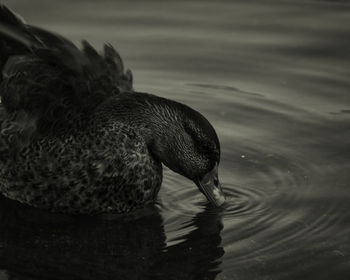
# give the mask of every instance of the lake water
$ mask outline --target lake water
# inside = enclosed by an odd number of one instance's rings
[[[72,1],[6,0],[6,4],[23,16],[28,22],[61,33],[77,43],[84,37],[98,48],[105,41],[112,43],[120,52],[127,66],[133,70],[136,90],[149,92],[185,103],[203,113],[217,130],[222,146],[220,177],[227,196],[227,205],[222,209],[212,209],[192,183],[166,169],[157,205],[123,218],[104,218],[74,217],[45,213],[2,198],[0,206],[0,279],[236,279],[240,280],[319,279],[350,279],[350,21],[350,4],[346,1],[275,1],[271,0],[239,1]]]

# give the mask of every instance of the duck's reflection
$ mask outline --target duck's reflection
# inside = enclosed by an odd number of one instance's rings
[[[223,250],[220,246],[221,240],[220,233],[222,226],[219,214],[207,209],[195,217],[190,224],[196,228],[184,237],[184,241],[178,244],[165,249],[165,235],[161,216],[156,208],[150,208],[132,216],[105,218],[107,217],[87,217],[52,214],[25,206],[0,196],[0,267],[7,270],[9,279],[34,279],[38,278],[49,279],[214,279],[218,271],[219,258],[223,255]]]
[[[220,258],[224,255],[224,251],[221,246],[221,238],[220,233],[223,227],[221,219],[220,210],[211,208],[207,206],[204,211],[196,215],[191,222],[186,225],[186,227],[192,227],[196,228],[184,237],[180,238],[185,240],[174,246],[168,247],[166,253],[162,254],[162,259],[157,263],[153,273],[159,277],[155,279],[205,279],[209,280],[214,279],[219,272]]]

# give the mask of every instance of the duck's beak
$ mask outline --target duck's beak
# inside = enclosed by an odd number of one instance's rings
[[[204,175],[202,179],[195,182],[199,189],[214,206],[218,207],[222,205],[225,201],[225,197],[220,183],[218,179],[218,165],[216,164],[214,168],[211,171]]]

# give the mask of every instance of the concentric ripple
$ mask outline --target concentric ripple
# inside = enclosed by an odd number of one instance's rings
[[[319,178],[325,178],[325,170],[321,172],[318,164],[311,164],[303,155],[285,150],[281,154],[261,152],[258,148],[249,147],[249,145],[238,147],[229,159],[223,159],[221,171],[222,183],[226,197],[226,202],[221,211],[209,208],[204,196],[200,194],[193,183],[174,175],[169,171],[165,171],[165,178],[161,193],[161,209],[164,215],[164,224],[168,239],[167,246],[173,246],[185,241],[187,236],[198,229],[196,222],[196,216],[201,215],[207,216],[208,226],[215,215],[219,215],[223,223],[223,230],[220,234],[223,238],[222,244],[225,250],[225,261],[222,265],[223,269],[230,275],[242,271],[242,266],[254,267],[255,272],[264,273],[267,261],[272,269],[281,273],[280,268],[270,264],[274,262],[281,264],[281,268],[288,269],[301,259],[310,259],[315,252],[303,248],[307,242],[318,254],[326,251],[335,244],[322,240],[322,236],[330,234],[339,221],[338,210],[339,212],[338,195],[333,199],[327,198],[327,188],[321,187],[326,184]],[[312,259],[311,265],[320,266],[321,259]],[[236,163],[236,168],[233,173],[227,166],[231,166]],[[316,196],[314,188],[317,184],[321,185]],[[333,178],[334,170],[327,178]]]
[[[236,218],[246,216],[258,215],[267,209],[268,205],[266,203],[267,198],[265,193],[258,189],[251,186],[243,186],[228,184],[224,184],[225,188],[226,201],[225,214],[225,218]]]

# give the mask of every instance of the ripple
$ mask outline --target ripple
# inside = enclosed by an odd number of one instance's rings
[[[266,209],[267,205],[265,203],[267,199],[266,194],[262,190],[249,186],[244,187],[236,185],[228,184],[223,184],[225,189],[226,201],[225,214],[225,218],[232,218],[244,216],[248,216],[257,215]]]
[[[323,193],[322,189],[317,190],[319,195],[315,195],[315,184],[324,185],[322,178],[326,175],[324,169],[320,167],[317,161],[311,162],[302,154],[292,153],[288,150],[281,150],[274,153],[266,153],[255,144],[248,143],[248,146],[236,146],[234,151],[236,160],[232,160],[233,152],[230,152],[232,158],[223,158],[221,174],[222,183],[226,197],[226,202],[220,213],[224,225],[222,243],[225,249],[225,261],[221,267],[229,273],[239,272],[244,266],[264,270],[264,262],[281,262],[281,267],[288,267],[293,263],[303,259],[312,258],[312,252],[304,249],[305,243],[321,254],[332,245],[322,240],[322,236],[332,233],[339,220],[339,198],[330,199],[327,195],[328,189]],[[209,206],[203,195],[199,193],[197,189],[193,183],[167,171],[165,177],[161,195],[162,202],[160,207],[164,215],[164,224],[167,235],[167,245],[172,246],[185,241],[190,232],[196,231],[196,226],[193,222],[193,218]],[[205,211],[208,221],[219,212],[213,208]],[[226,166],[238,165],[234,171]],[[294,256],[288,260],[287,256]]]
[[[317,266],[321,260],[313,257],[328,251],[337,241],[324,239],[325,236],[331,236],[341,221],[339,214],[339,197],[332,198],[327,195],[327,188],[324,193],[322,188],[317,189],[319,194],[315,194],[315,185],[325,183],[321,180],[326,174],[317,166],[302,164],[291,161],[286,165],[278,164],[277,157],[275,163],[259,175],[257,180],[261,179],[261,185],[254,187],[250,186],[245,188],[232,185],[229,190],[231,202],[225,214],[224,244],[228,266],[224,265],[225,270],[237,273],[244,267],[254,267],[256,273],[264,271],[266,262],[279,264],[282,270],[301,260],[308,259],[310,264]],[[288,162],[285,158],[281,157],[283,163]],[[304,249],[306,244],[313,249]],[[309,175],[305,179],[305,173]],[[340,232],[338,236],[344,236]],[[280,272],[278,267],[274,268]]]
[[[233,92],[238,94],[242,94],[250,96],[259,97],[263,97],[265,96],[259,93],[247,91],[242,90],[236,87],[223,85],[206,84],[194,83],[188,83],[189,86],[192,86],[207,89],[223,90]]]

